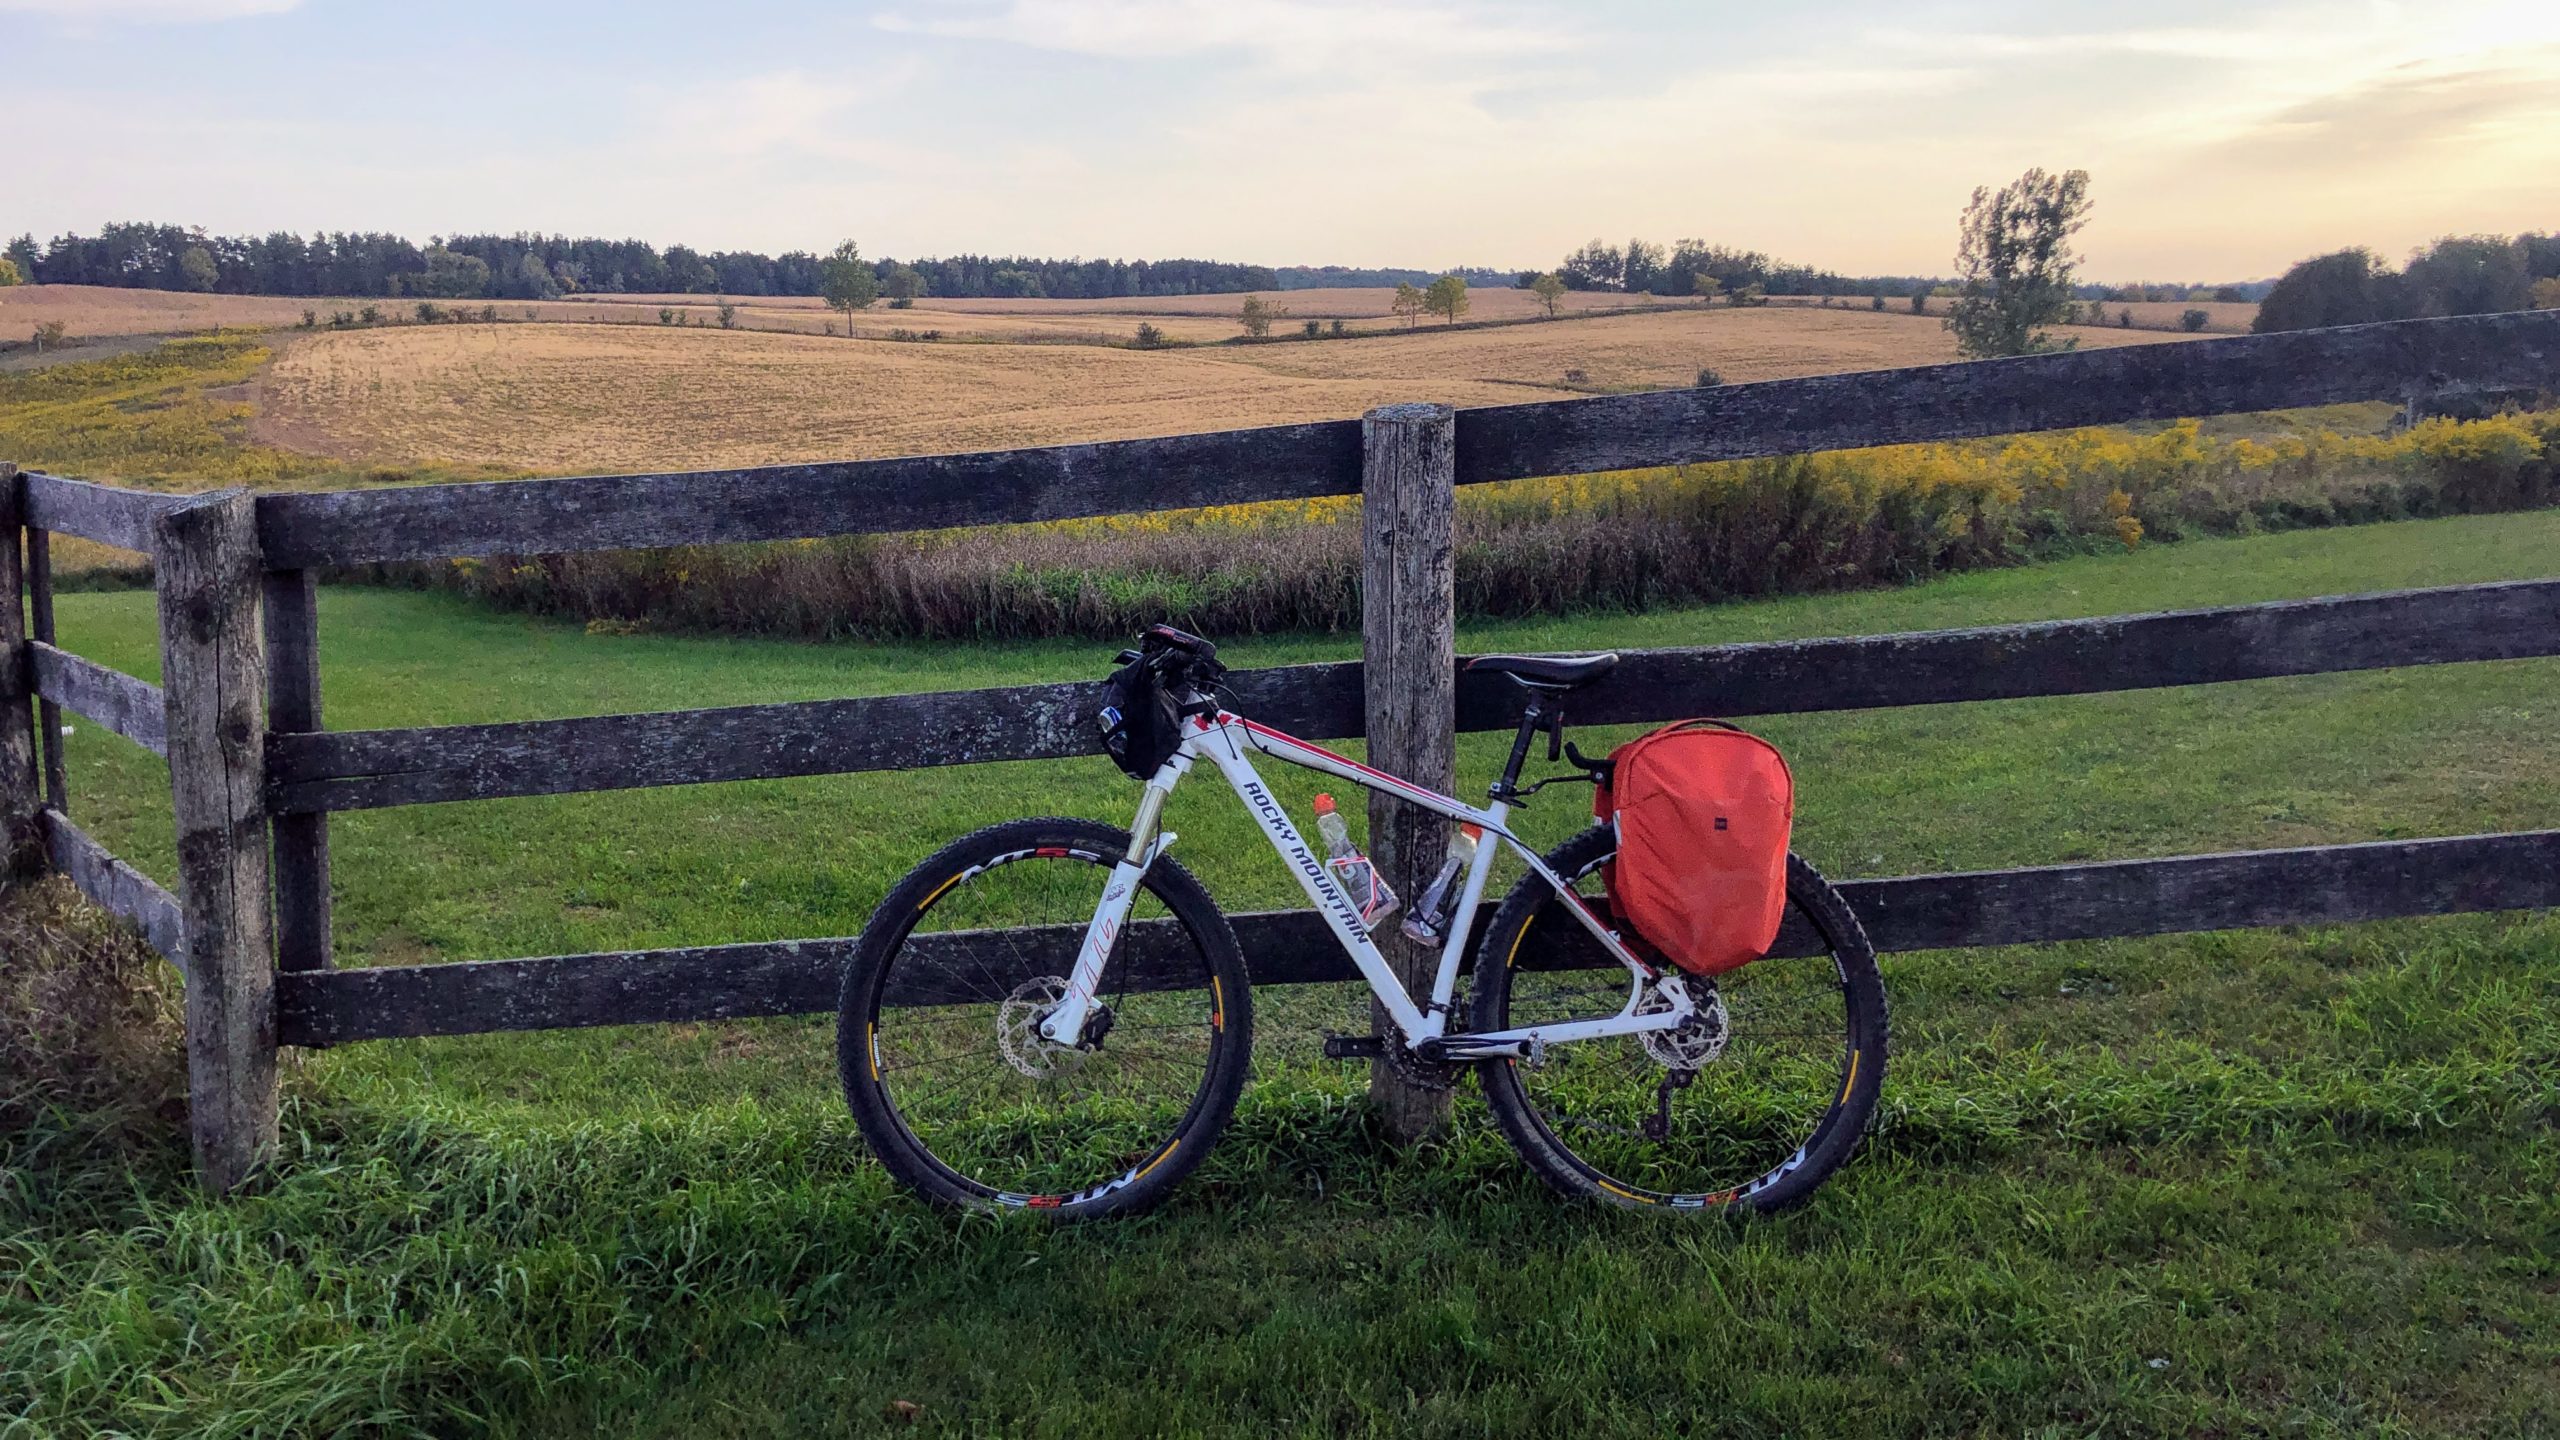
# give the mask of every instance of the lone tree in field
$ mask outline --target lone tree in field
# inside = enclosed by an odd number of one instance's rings
[[[1407,282],[1398,282],[1391,307],[1393,313],[1406,320],[1409,329],[1415,325],[1418,316],[1423,310],[1425,301],[1424,292]]]
[[[1435,279],[1424,294],[1424,306],[1432,313],[1443,317],[1446,323],[1454,324],[1470,307],[1467,282],[1460,276],[1452,274]]]
[[[1567,291],[1566,285],[1556,274],[1549,272],[1535,276],[1528,288],[1545,307],[1550,320],[1557,317],[1560,300]]]
[[[852,336],[852,317],[856,311],[868,308],[877,298],[878,278],[871,265],[862,259],[855,241],[848,239],[840,244],[821,265],[821,293],[829,307],[844,312],[846,336]]]
[[[1246,336],[1253,339],[1263,339],[1268,337],[1275,321],[1286,314],[1285,308],[1263,300],[1257,295],[1249,295],[1243,303],[1238,316],[1238,320]]]
[[[2008,356],[2071,348],[2075,341],[2055,341],[2044,327],[2062,322],[2072,304],[2072,280],[2079,257],[2070,247],[2071,237],[2085,224],[2090,208],[2088,173],[2074,168],[2055,176],[2036,167],[1997,191],[1978,186],[1962,218],[1957,264],[1961,285],[1945,324],[1968,359]]]
[[[1711,305],[1721,290],[1721,282],[1714,276],[1702,270],[1692,273],[1692,290],[1702,307]]]

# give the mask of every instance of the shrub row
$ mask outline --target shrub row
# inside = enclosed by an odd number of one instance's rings
[[[1462,616],[1497,617],[1656,606],[1871,586],[2152,540],[2536,507],[2560,502],[2560,412],[2469,421],[2430,421],[2392,437],[2310,434],[2267,441],[2212,438],[2188,421],[2148,434],[2101,430],[1513,482],[1460,493],[1456,590]],[[405,568],[381,577],[454,587],[504,606],[613,625],[797,636],[938,638],[1115,637],[1159,619],[1222,635],[1359,628],[1358,501],[1346,497],[1044,524],[774,544],[514,558]]]

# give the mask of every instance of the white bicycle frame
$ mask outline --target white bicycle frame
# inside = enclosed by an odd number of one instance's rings
[[[1148,781],[1132,828],[1130,850],[1114,871],[1086,934],[1063,999],[1039,1026],[1043,1036],[1062,1044],[1081,1036],[1114,941],[1124,927],[1146,870],[1176,837],[1159,826],[1164,801],[1197,760],[1207,758],[1225,776],[1390,1016],[1408,1049],[1438,1044],[1442,1059],[1470,1059],[1501,1055],[1534,1057],[1548,1044],[1677,1028],[1697,1010],[1684,984],[1653,985],[1667,1007],[1636,1013],[1658,971],[1636,956],[1554,870],[1507,828],[1508,802],[1480,809],[1221,710],[1214,715],[1185,717],[1180,747]],[[1479,843],[1451,918],[1428,998],[1418,1004],[1372,940],[1356,906],[1263,783],[1248,757],[1256,753],[1390,795],[1466,825],[1508,846],[1553,887],[1575,918],[1628,972],[1628,998],[1615,1015],[1489,1032],[1450,1035],[1447,1027],[1458,974],[1497,850],[1495,844]]]

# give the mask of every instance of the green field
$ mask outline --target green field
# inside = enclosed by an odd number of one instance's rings
[[[1265,1063],[1223,1150],[1165,1214],[1108,1231],[947,1222],[890,1193],[831,1096],[825,1023],[797,1020],[371,1045],[301,1059],[279,1175],[252,1197],[197,1201],[163,1152],[123,1173],[61,1162],[43,1134],[10,1139],[1,1214],[0,1397],[38,1432],[383,1430],[712,1434],[862,1431],[908,1400],[928,1433],[1844,1433],[2560,1434],[2560,920],[2474,917],[2351,928],[1891,957],[1896,1062],[1876,1143],[1804,1212],[1769,1224],[1681,1224],[1560,1207],[1516,1166],[1467,1098],[1448,1143],[1408,1157],[1370,1138],[1352,1074],[1304,1062],[1314,996],[1270,1007]],[[1801,776],[1799,847],[1837,877],[2560,825],[2560,662],[2516,662],[2128,694],[1767,720]],[[1124,817],[1131,788],[1095,760],[362,812],[336,820],[339,947],[350,964],[851,933],[895,874],[954,833],[1023,812]],[[839,647],[586,633],[429,594],[344,590],[323,597],[332,727],[504,719],[1085,678],[1108,661],[1095,645]],[[1469,629],[1465,649],[1633,646],[1925,628],[2553,574],[2560,511],[2202,542],[1854,596]],[[70,742],[76,816],[164,880],[172,860],[157,762],[82,725]],[[1221,789],[1195,787],[1174,802],[1178,850],[1232,909],[1287,903],[1289,890]],[[65,596],[63,642],[114,665],[156,674],[147,595]],[[1340,657],[1341,641],[1240,642],[1242,665]],[[1573,794],[1529,812],[1531,834],[1559,840],[1584,820]],[[1500,740],[1462,744],[1461,780],[1481,786]]]

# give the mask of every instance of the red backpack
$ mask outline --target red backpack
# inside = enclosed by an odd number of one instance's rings
[[[1641,938],[1689,973],[1713,976],[1763,957],[1776,938],[1786,904],[1786,866],[1792,817],[1792,777],[1782,756],[1769,742],[1718,721],[1690,720],[1664,727],[1618,748],[1595,798],[1594,817],[1616,825],[1619,846],[1603,877],[1616,912]]]

